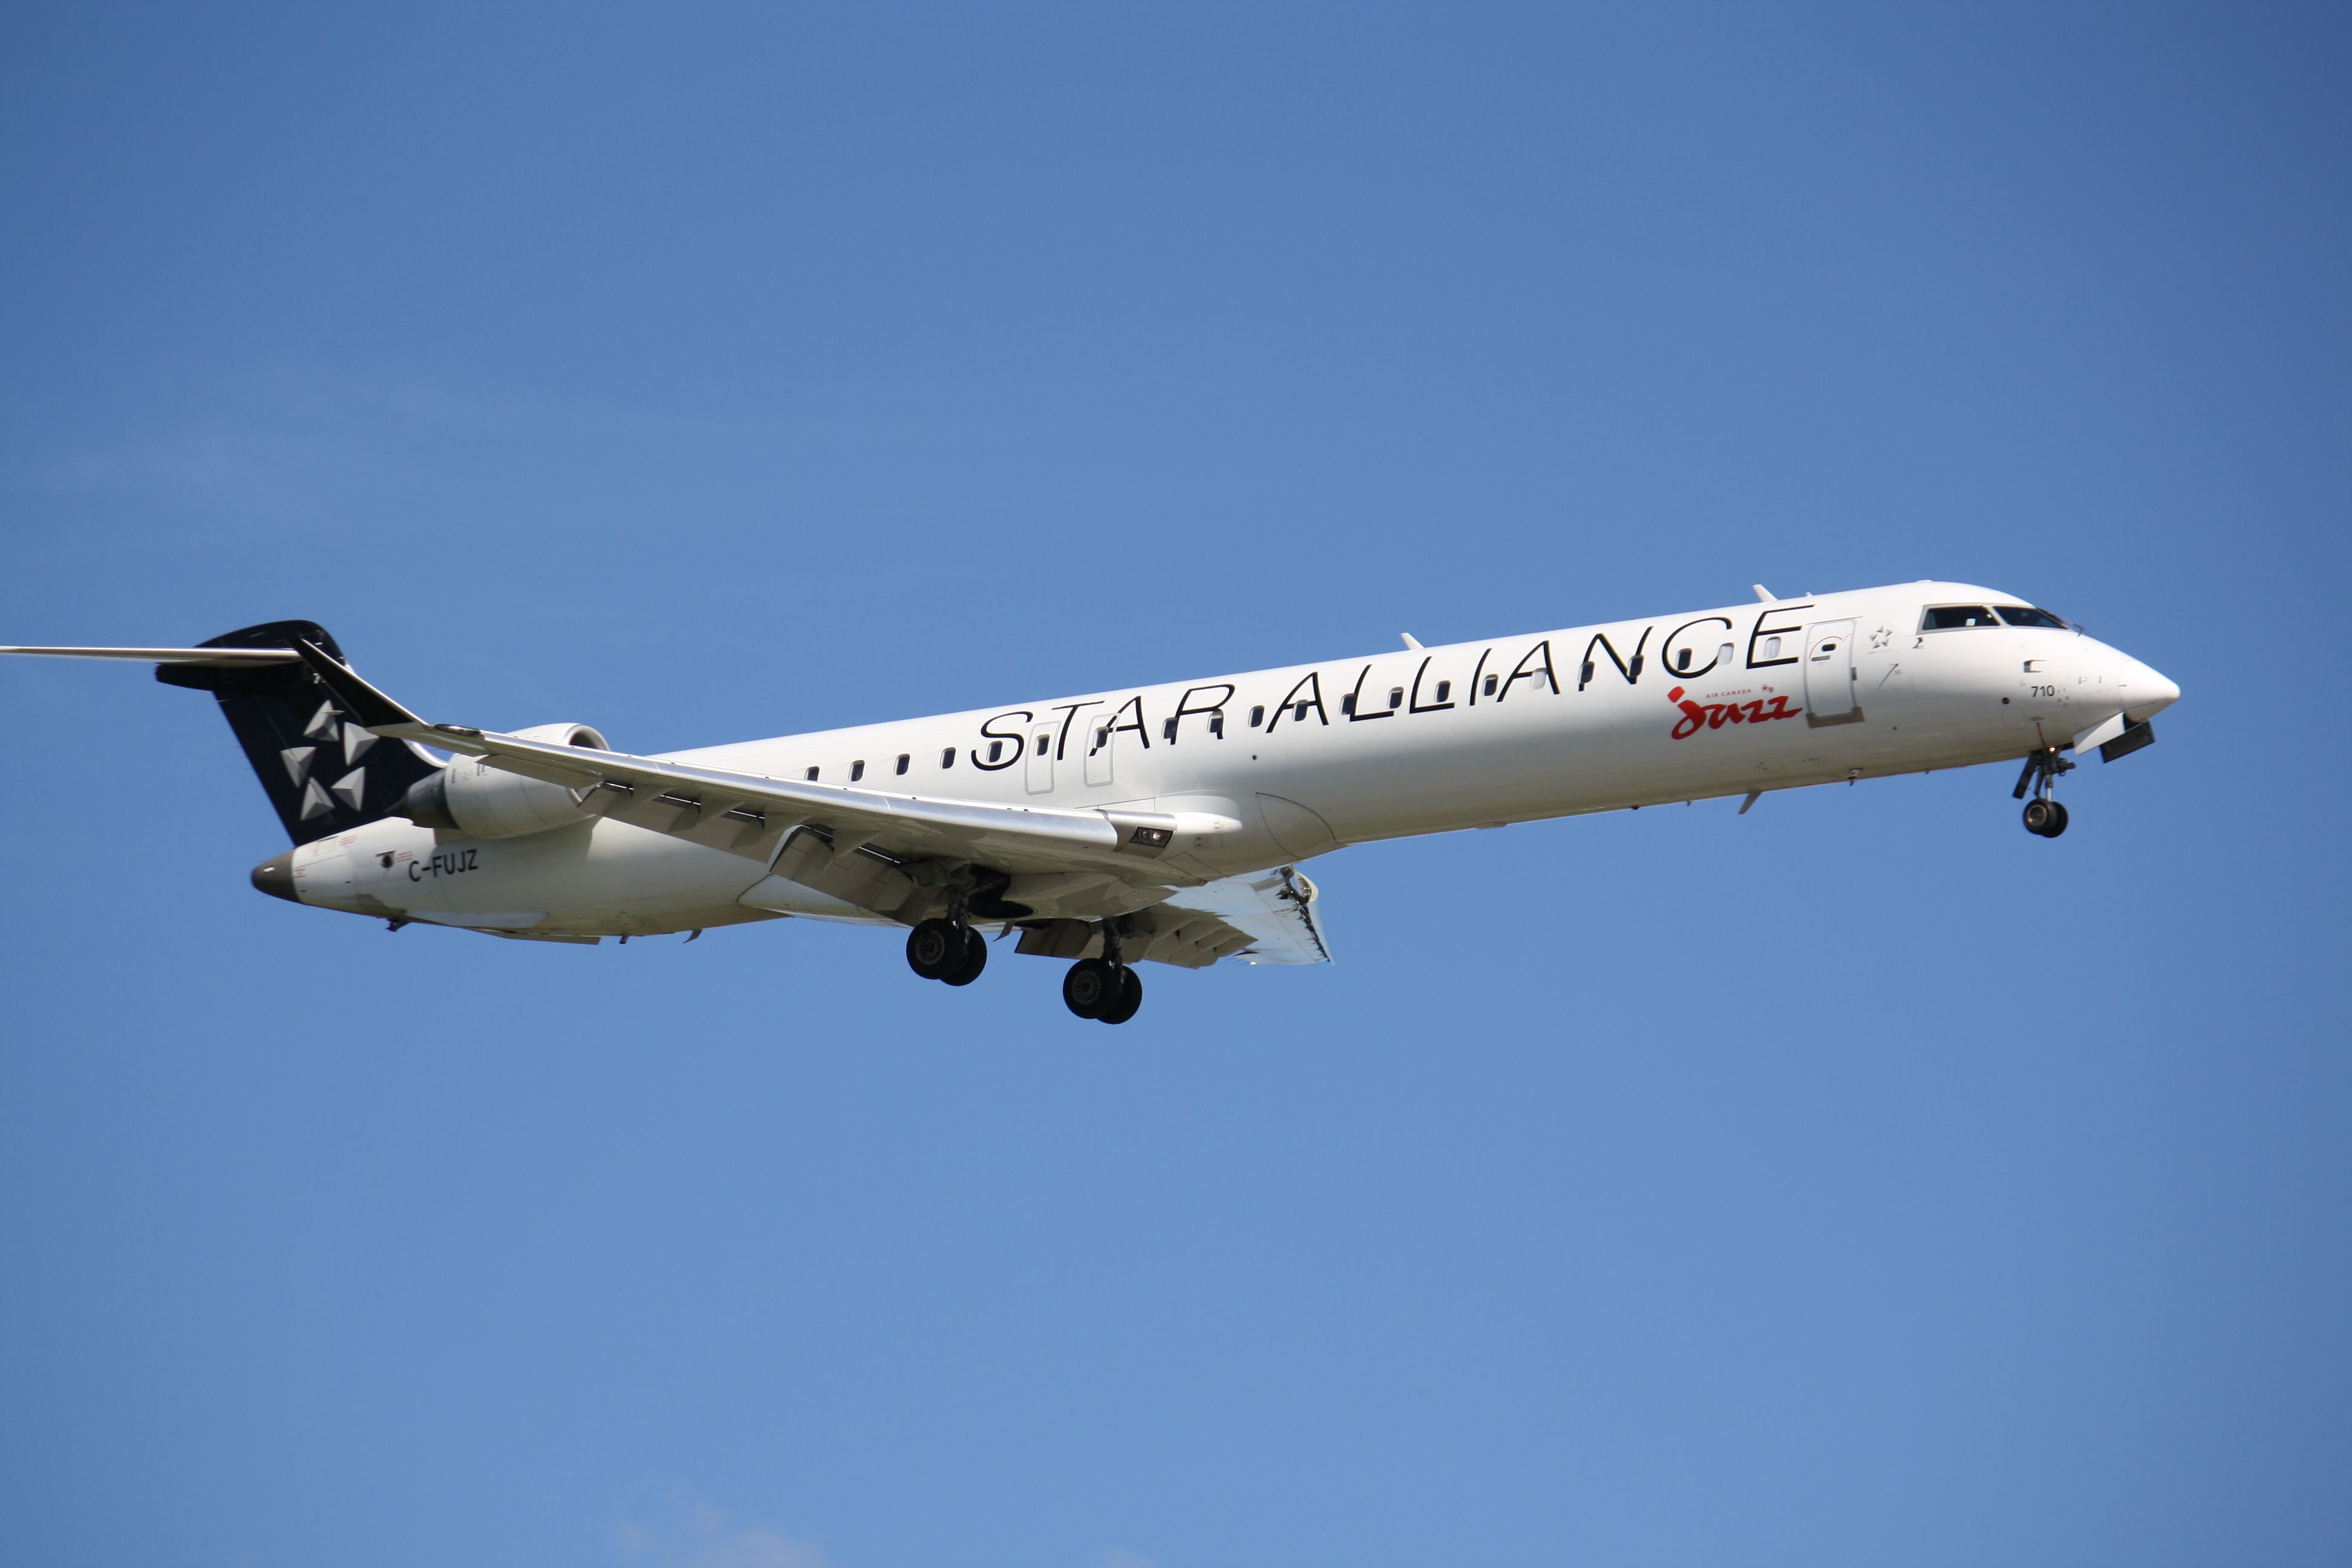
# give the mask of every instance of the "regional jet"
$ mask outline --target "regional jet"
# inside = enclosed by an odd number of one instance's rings
[[[250,873],[260,891],[311,907],[517,939],[585,944],[797,916],[897,929],[917,975],[961,987],[982,975],[991,931],[1023,953],[1068,961],[1063,999],[1077,1017],[1124,1023],[1143,999],[1136,964],[1316,963],[1330,959],[1315,887],[1297,864],[1351,844],[1734,795],[1743,814],[1769,791],[1997,763],[2021,764],[2014,789],[2028,832],[2055,839],[2068,825],[2054,787],[2093,749],[2109,763],[2145,748],[2179,688],[2154,669],[2019,596],[1969,584],[1928,581],[1792,600],[1768,594],[1733,607],[1437,647],[1417,643],[1353,658],[653,755],[620,752],[589,724],[555,723],[506,732],[425,721],[355,674],[332,636],[310,621],[268,622],[186,647],[6,647],[0,653],[147,661],[163,682],[213,693],[294,844]]]

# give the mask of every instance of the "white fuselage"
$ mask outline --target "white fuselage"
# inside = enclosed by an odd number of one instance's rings
[[[1154,810],[1220,828],[1181,838],[1165,858],[1172,871],[1205,881],[1373,840],[2021,758],[2118,714],[2140,721],[2178,697],[2178,689],[2146,665],[2074,629],[2001,626],[1923,630],[1927,606],[2026,603],[1978,586],[1926,582],[1358,658],[669,753],[670,760],[746,773],[982,803]],[[780,893],[759,862],[604,818],[511,838],[475,839],[390,818],[303,847],[294,858],[299,898],[326,907],[468,926],[530,926],[535,934],[633,934],[694,929],[793,913],[858,921],[880,918],[814,890]]]

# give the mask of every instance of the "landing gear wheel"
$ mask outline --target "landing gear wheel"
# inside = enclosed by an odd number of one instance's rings
[[[1077,1016],[1091,1019],[1100,1017],[1108,1007],[1121,1000],[1119,971],[1101,959],[1084,959],[1072,965],[1063,983],[1063,997],[1070,1011]]]
[[[988,956],[987,942],[979,932],[966,930],[964,933],[965,948],[963,962],[954,972],[942,977],[946,984],[959,987],[970,984],[979,977],[986,966]]]
[[[2029,832],[2053,839],[2063,833],[2067,824],[2067,809],[2054,799],[2053,791],[2057,779],[2078,765],[2060,757],[2056,746],[2043,748],[2028,755],[2011,795],[2014,799],[2025,799],[2030,789],[2033,796],[2023,808],[2023,823]]]
[[[919,922],[910,933],[907,942],[907,961],[917,974],[927,979],[942,980],[956,973],[966,961],[966,934],[962,928],[946,920],[933,918]]]
[[[2023,811],[2023,823],[2029,832],[2053,839],[2064,832],[2068,820],[2065,806],[2053,799],[2037,797],[2028,803]]]
[[[1142,1004],[1143,987],[1139,975],[1131,968],[1123,967],[1118,971],[1119,987],[1115,999],[1096,1015],[1097,1020],[1108,1025],[1122,1024],[1134,1016]]]

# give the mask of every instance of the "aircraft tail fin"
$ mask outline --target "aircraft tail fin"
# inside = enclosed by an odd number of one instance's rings
[[[432,773],[439,764],[408,742],[378,736],[351,721],[332,693],[305,664],[299,660],[227,667],[183,662],[159,663],[155,679],[167,684],[212,692],[292,840],[301,845],[396,813],[410,785]],[[207,648],[289,648],[297,637],[343,660],[339,646],[325,629],[309,621],[279,621],[231,631],[199,646]]]

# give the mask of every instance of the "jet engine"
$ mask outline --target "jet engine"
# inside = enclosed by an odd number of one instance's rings
[[[567,826],[596,816],[593,788],[577,790],[496,768],[484,760],[460,756],[409,788],[397,813],[421,826],[461,832],[481,838],[515,837]],[[562,723],[537,726],[513,732],[521,738],[598,750],[609,749],[605,740],[596,730],[582,724]]]

